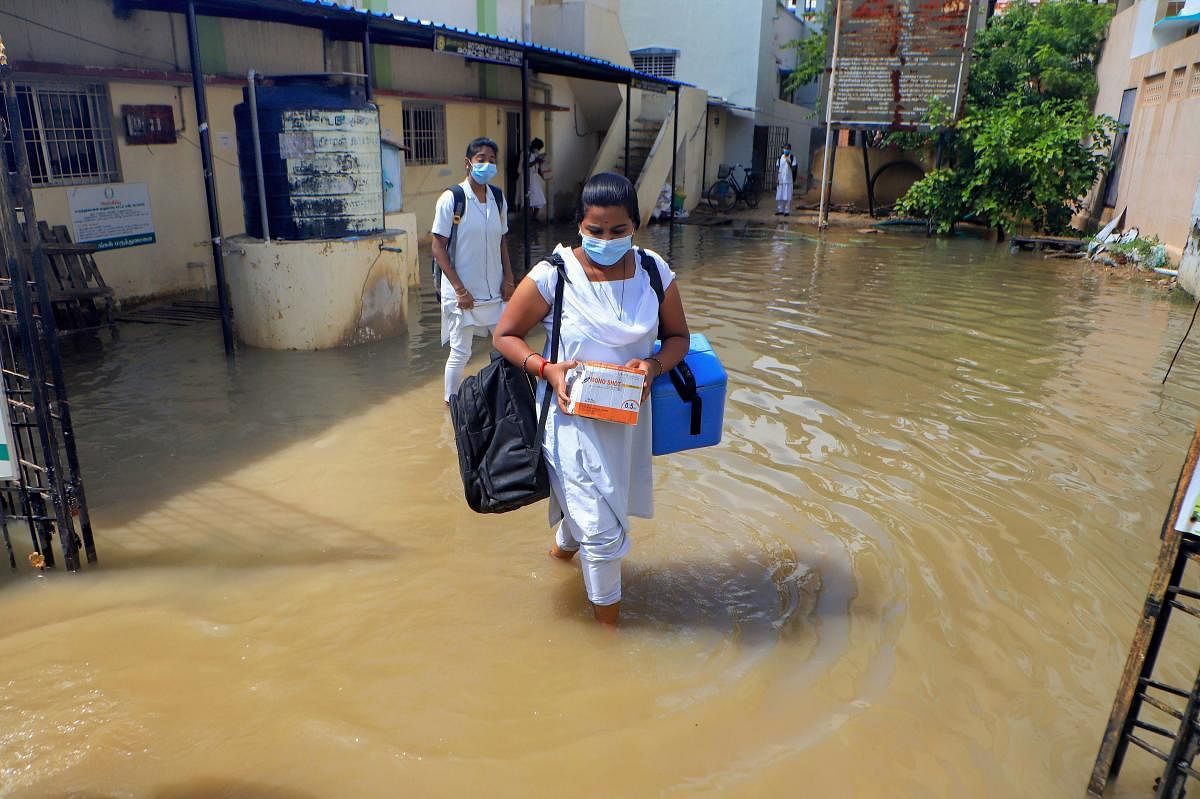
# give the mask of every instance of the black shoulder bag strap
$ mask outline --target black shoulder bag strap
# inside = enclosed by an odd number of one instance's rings
[[[650,282],[651,286],[655,293],[660,305],[662,304],[665,294],[660,273],[655,260],[644,248],[639,248],[640,263]]]
[[[452,224],[446,247],[448,257],[453,265],[455,258],[455,246],[458,228],[465,211],[466,200],[465,191],[459,183],[447,188],[452,194],[453,203]],[[433,265],[434,289],[440,293],[441,282],[443,275],[440,266],[434,258]]]
[[[681,361],[678,365],[668,373],[671,382],[681,399],[689,404],[691,413],[690,435],[700,435],[702,412],[702,399],[698,393],[697,385],[693,372],[685,361]],[[654,258],[644,249],[640,249],[640,262],[647,275],[661,306],[665,295],[661,276]]]
[[[561,334],[561,327],[565,287],[567,280],[565,263],[560,255],[554,253],[547,261],[556,268],[557,276],[552,314],[551,345],[549,363],[557,363]],[[555,401],[553,389],[547,384],[545,394],[539,416],[538,429],[535,442],[539,460],[543,455],[543,446],[546,424],[551,402]]]

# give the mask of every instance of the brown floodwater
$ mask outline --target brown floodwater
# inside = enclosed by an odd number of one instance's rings
[[[1200,341],[1188,348],[1165,388],[1158,383],[1191,311],[1186,300],[1092,270],[975,241],[834,232],[823,240],[797,233],[689,227],[643,234],[677,269],[693,328],[707,334],[730,372],[724,444],[656,460],[657,518],[637,525],[625,572],[624,628],[612,635],[592,624],[577,567],[551,561],[544,505],[493,518],[471,514],[462,500],[450,427],[440,400],[442,351],[429,291],[416,302],[409,337],[348,350],[316,353],[245,351],[227,367],[216,327],[124,326],[119,340],[70,345],[66,354],[101,565],[80,575],[0,573],[0,796],[300,799],[307,797],[562,796],[1082,797],[1157,550],[1157,532],[1193,428],[1200,394]],[[1115,796],[1148,796],[1156,764],[1134,749]],[[1172,644],[1163,673],[1190,685],[1197,655]],[[1174,642],[1197,641],[1185,619]]]

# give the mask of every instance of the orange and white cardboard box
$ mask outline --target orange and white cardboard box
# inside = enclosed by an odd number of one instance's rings
[[[574,369],[568,379],[569,413],[594,419],[636,426],[639,417],[645,374],[635,369],[599,362],[585,361]]]

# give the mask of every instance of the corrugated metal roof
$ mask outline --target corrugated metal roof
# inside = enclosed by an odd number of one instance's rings
[[[674,87],[686,87],[690,84],[649,74],[608,61],[583,54],[428,20],[413,19],[388,13],[343,6],[331,0],[195,0],[196,13],[207,16],[235,18],[320,28],[343,39],[360,39],[363,31],[369,29],[374,44],[429,48],[432,52],[434,36],[450,34],[478,42],[521,50],[533,71],[610,82],[623,83],[634,80]],[[122,0],[127,8],[186,13],[188,0]]]

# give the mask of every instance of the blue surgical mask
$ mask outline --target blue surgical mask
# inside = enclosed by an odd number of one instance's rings
[[[606,267],[614,265],[619,262],[632,247],[632,235],[617,239],[605,240],[591,237],[581,233],[582,247],[586,254],[595,264]]]
[[[471,164],[471,176],[477,183],[484,184],[488,184],[496,174],[497,170],[496,164],[492,163],[476,163]]]

